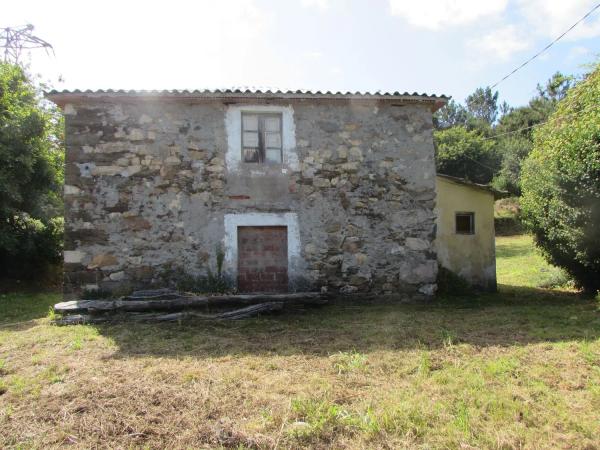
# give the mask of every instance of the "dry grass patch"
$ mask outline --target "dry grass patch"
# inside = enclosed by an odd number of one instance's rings
[[[113,447],[124,448],[301,448],[363,448],[434,447],[532,448],[555,447],[593,448],[600,433],[600,324],[596,302],[565,293],[505,288],[500,294],[442,301],[428,306],[369,303],[350,305],[338,304],[311,311],[215,325],[193,322],[166,325],[122,324],[118,325],[53,327],[46,318],[0,328],[0,446],[7,448],[42,448],[69,445],[75,448]]]
[[[0,296],[0,448],[14,448],[222,448],[598,448],[600,432],[600,314],[597,300],[581,298],[572,292],[503,285],[499,294],[443,299],[431,305],[401,305],[381,302],[331,305],[318,309],[229,323],[131,324],[58,327],[48,325],[47,308],[59,298],[52,294]],[[545,274],[543,261],[530,255],[532,243],[518,236],[512,241],[500,241],[499,283],[536,285],[526,271]]]

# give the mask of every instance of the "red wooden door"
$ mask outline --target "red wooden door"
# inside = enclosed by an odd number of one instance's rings
[[[255,226],[253,227],[238,227],[238,291],[243,292],[288,292],[288,262],[287,239],[287,226]]]

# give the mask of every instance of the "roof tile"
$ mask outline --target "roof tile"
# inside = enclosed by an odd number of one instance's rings
[[[298,90],[284,90],[269,88],[243,87],[235,87],[222,89],[207,89],[181,90],[177,89],[165,90],[116,90],[112,89],[88,90],[83,91],[78,89],[72,90],[53,90],[45,93],[49,97],[67,95],[102,96],[187,96],[212,98],[217,97],[253,96],[270,97],[287,97],[291,98],[304,97],[317,98],[321,97],[358,98],[404,98],[409,97],[445,101],[450,98],[444,95],[439,96],[425,93],[419,93],[380,91],[371,92],[367,91],[346,92],[296,89]]]

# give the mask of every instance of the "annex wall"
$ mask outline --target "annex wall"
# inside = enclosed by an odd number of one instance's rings
[[[442,266],[461,276],[475,286],[490,290],[496,290],[496,259],[495,254],[494,207],[494,194],[490,191],[455,182],[443,177],[437,177],[437,228],[436,249],[439,261]],[[474,213],[474,229],[472,234],[460,234],[456,232],[456,213]]]

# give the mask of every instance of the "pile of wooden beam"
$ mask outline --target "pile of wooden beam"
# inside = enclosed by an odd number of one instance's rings
[[[288,306],[327,303],[327,298],[320,293],[262,294],[252,294],[201,296],[166,289],[135,291],[130,295],[115,299],[89,300],[79,300],[57,303],[54,307],[54,312],[61,316],[53,322],[58,325],[90,323],[98,323],[121,320],[160,322],[179,321],[191,317],[202,320],[236,320],[255,316],[264,313],[281,310]],[[211,309],[219,312],[210,313]],[[205,312],[197,312],[202,308]]]

